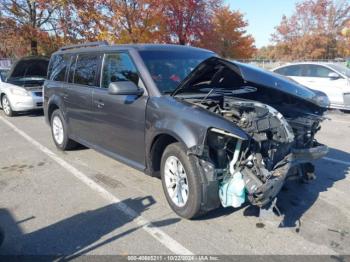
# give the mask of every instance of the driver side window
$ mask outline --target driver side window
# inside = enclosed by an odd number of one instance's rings
[[[139,75],[135,66],[130,57],[127,53],[114,53],[112,54],[105,54],[104,62],[102,71],[102,75],[101,88],[107,88],[111,82],[128,81],[134,82],[139,87]]]

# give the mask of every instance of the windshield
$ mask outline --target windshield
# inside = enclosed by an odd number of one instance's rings
[[[36,59],[38,60],[24,60],[20,61],[16,64],[14,69],[10,77],[13,78],[28,78],[33,77],[46,78],[48,65],[48,61],[46,60],[42,60]]]
[[[145,51],[140,51],[140,54],[143,60],[151,75],[159,90],[163,94],[168,94],[172,93],[186,76],[188,76],[192,70],[196,67],[202,62],[208,58],[215,56],[212,52],[200,50],[186,50],[158,51],[149,50]]]
[[[334,64],[330,64],[329,67],[330,67],[342,74],[350,78],[350,69],[345,67],[345,66]]]
[[[4,69],[0,69],[0,79],[1,81],[5,81],[6,78],[9,71],[10,70]]]

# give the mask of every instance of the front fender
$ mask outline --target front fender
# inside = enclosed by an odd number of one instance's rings
[[[152,132],[151,141],[154,141],[155,137],[162,134],[170,135],[180,142],[182,142],[186,147],[188,149],[192,148],[197,145],[202,144],[205,138],[206,130],[196,130],[189,126],[177,120],[167,119],[162,120],[164,121],[158,121],[155,123],[154,132]]]
[[[146,155],[150,152],[151,147],[155,137],[161,134],[167,134],[172,136],[176,139],[184,144],[190,153],[200,155],[206,137],[207,131],[211,128],[217,128],[233,134],[245,141],[248,137],[247,134],[233,123],[219,116],[204,109],[171,97],[167,97],[153,97],[149,99],[146,112]]]

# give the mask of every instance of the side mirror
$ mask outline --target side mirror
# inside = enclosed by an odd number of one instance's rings
[[[332,80],[336,80],[342,77],[338,74],[334,72],[330,72],[332,73],[329,73],[328,77]]]
[[[136,86],[133,82],[129,81],[120,81],[118,82],[111,82],[109,85],[108,89],[108,93],[112,95],[133,95],[140,96],[143,94],[144,90]]]

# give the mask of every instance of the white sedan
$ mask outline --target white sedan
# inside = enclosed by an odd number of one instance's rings
[[[322,91],[327,95],[330,101],[330,107],[333,108],[345,110],[350,110],[350,70],[344,66],[330,63],[308,63],[297,63],[289,64],[273,69],[274,72],[288,77],[305,86],[311,89]]]
[[[42,109],[43,103],[42,90],[42,86],[47,74],[48,59],[39,57],[30,57],[28,58],[24,58],[18,61],[7,74],[6,79],[1,76],[0,85],[0,106],[6,115],[6,116],[12,117],[16,112],[20,112],[38,109]],[[5,73],[1,74],[5,76]]]

